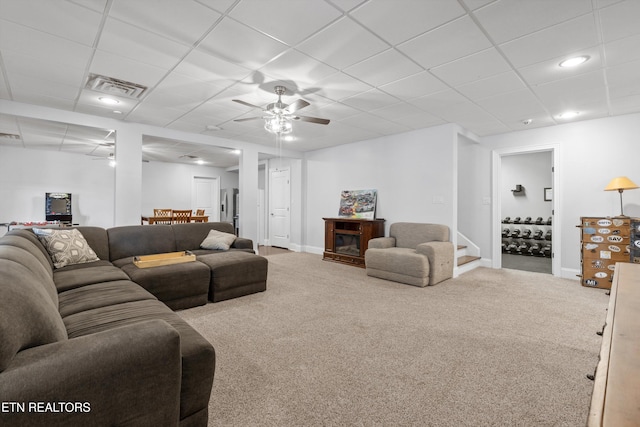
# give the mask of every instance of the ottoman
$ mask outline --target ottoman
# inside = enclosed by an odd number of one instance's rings
[[[201,255],[197,255],[197,260],[207,265],[211,270],[209,293],[209,301],[217,302],[255,293],[266,290],[268,263],[266,258],[255,254],[242,251],[230,251],[220,253]]]

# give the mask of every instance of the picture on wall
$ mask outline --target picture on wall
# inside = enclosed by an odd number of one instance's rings
[[[375,219],[375,214],[377,195],[377,190],[374,189],[370,190],[347,190],[341,192],[339,213],[339,217],[370,219]]]

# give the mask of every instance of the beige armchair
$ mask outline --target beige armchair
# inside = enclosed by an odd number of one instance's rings
[[[437,284],[453,276],[454,256],[454,248],[453,243],[449,241],[450,233],[446,225],[402,222],[392,224],[390,228],[389,237],[372,238],[368,243],[368,248],[365,253],[365,263],[367,275],[421,287]]]

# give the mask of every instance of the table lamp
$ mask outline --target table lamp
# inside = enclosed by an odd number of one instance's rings
[[[613,179],[607,186],[604,190],[607,191],[612,191],[617,190],[620,195],[621,215],[619,216],[624,216],[623,209],[622,194],[624,190],[635,189],[640,188],[635,183],[625,176],[621,176],[623,177],[618,177]]]

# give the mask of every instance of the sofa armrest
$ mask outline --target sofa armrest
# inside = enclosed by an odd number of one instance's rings
[[[377,238],[373,238],[368,241],[368,248],[384,249],[394,247],[396,246],[396,239],[393,237],[379,237]]]
[[[102,426],[125,425],[178,425],[181,377],[180,337],[177,331],[163,320],[150,320],[76,338],[36,347],[18,353],[8,368],[0,374],[0,399],[3,403],[12,402],[11,410],[1,413],[2,424],[28,426],[60,426],[81,425]]]
[[[433,285],[450,278],[453,277],[454,255],[454,247],[452,242],[444,242],[434,241],[419,244],[416,248],[416,252],[426,255],[429,260],[429,265],[430,269],[429,276],[429,285]]]
[[[241,249],[249,249],[253,250],[254,249],[253,245],[253,241],[250,239],[245,238],[237,237],[233,244],[231,246],[232,248]]]

